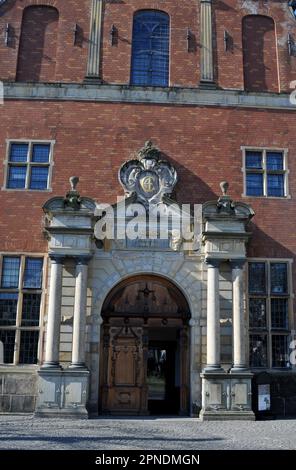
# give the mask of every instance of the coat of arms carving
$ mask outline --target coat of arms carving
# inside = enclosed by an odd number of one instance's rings
[[[161,159],[161,153],[159,149],[153,145],[151,141],[147,141],[142,149],[138,152],[137,159],[130,160],[123,164],[119,171],[119,180],[123,187],[127,197],[136,196],[137,201],[142,203],[146,208],[150,206],[155,205],[163,201],[165,195],[169,196],[172,192],[177,182],[177,173],[174,167],[167,161]]]

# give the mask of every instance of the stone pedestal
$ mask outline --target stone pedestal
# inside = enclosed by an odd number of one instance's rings
[[[251,408],[252,399],[251,384],[252,374],[248,372],[242,373],[201,373],[203,394],[202,410],[200,414],[201,421],[212,420],[255,420],[255,416]]]
[[[81,370],[69,369],[65,370],[41,369],[38,373],[39,377],[38,386],[38,395],[35,416],[42,417],[58,417],[88,418],[88,413],[86,408],[86,404],[88,395],[89,381],[89,370]]]

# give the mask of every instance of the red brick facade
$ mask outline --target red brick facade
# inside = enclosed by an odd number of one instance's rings
[[[116,1],[106,0],[103,7],[103,23],[101,57],[101,77],[104,83],[129,84],[130,74],[132,29],[134,12],[143,9],[156,9],[164,11],[170,15],[171,27],[170,50],[170,86],[196,87],[200,77],[200,6],[197,0],[182,0],[182,8],[173,0],[158,1],[140,0]],[[243,44],[243,33],[242,29],[243,19],[249,15],[260,15],[256,21],[264,22],[273,20],[275,25],[276,45],[270,30],[264,37],[264,47],[267,57],[266,67],[271,74],[270,61],[274,62],[274,49],[276,49],[277,66],[273,63],[272,68],[278,68],[278,77],[272,77],[268,80],[271,84],[269,91],[279,91],[275,85],[279,77],[279,90],[289,92],[289,84],[295,77],[296,67],[295,60],[288,55],[287,38],[288,31],[293,35],[295,23],[286,1],[256,2],[244,2],[242,7],[241,3],[235,0],[213,1],[213,16],[214,50],[216,82],[219,87],[233,89],[244,89]],[[86,74],[86,68],[90,23],[90,1],[60,0],[41,1],[23,0],[9,0],[1,7],[0,28],[3,32],[6,24],[10,25],[11,31],[9,45],[0,44],[0,76],[2,80],[15,80],[19,53],[23,49],[20,45],[22,22],[26,23],[26,7],[41,5],[56,8],[59,13],[55,77],[40,76],[40,80],[62,82],[82,82]],[[118,40],[116,46],[110,47],[110,31],[113,24],[118,30]],[[230,37],[230,48],[225,51],[224,30]],[[187,30],[191,31],[191,45],[189,53],[187,49]],[[74,47],[73,32],[76,23],[78,25],[77,42]],[[45,66],[48,61],[48,55],[45,50],[44,58]],[[36,20],[39,28],[41,27],[40,21]],[[49,30],[45,34],[53,34]],[[50,50],[50,55],[54,52]]]
[[[220,180],[227,179],[231,184],[231,195],[250,204],[257,213],[251,228],[253,235],[248,254],[253,257],[295,258],[296,248],[295,224],[296,218],[296,176],[295,112],[282,109],[180,105],[99,102],[63,100],[36,101],[30,100],[6,100],[1,107],[0,152],[2,163],[6,158],[6,139],[30,139],[55,140],[52,179],[52,192],[17,191],[3,189],[0,194],[0,244],[2,252],[45,252],[47,243],[42,234],[42,206],[49,197],[65,193],[68,179],[73,174],[80,175],[80,192],[102,202],[114,202],[122,192],[117,177],[118,167],[150,138],[177,168],[179,175],[177,202],[201,203],[218,197]],[[10,25],[10,36],[7,48],[2,38],[0,45],[0,79],[5,82],[28,81],[82,83],[86,75],[88,50],[90,17],[90,0],[53,0],[49,1],[9,0],[0,9],[0,31],[4,31],[6,23]],[[287,34],[294,31],[296,23],[289,10],[286,1],[246,2],[229,0],[213,2],[213,13],[215,81],[218,89],[244,90],[244,71],[247,90],[289,93],[289,82],[296,78],[296,58],[288,55]],[[171,22],[170,55],[170,86],[197,88],[200,78],[200,23],[199,2],[195,0],[161,0],[157,1],[139,0],[113,1],[104,1],[101,55],[101,77],[103,84],[129,85],[130,74],[132,26],[134,12],[140,9],[157,9],[168,12]],[[242,197],[243,191],[242,153],[241,146],[281,148],[288,149],[289,198],[277,199]],[[259,34],[262,45],[254,43],[243,59],[243,19],[246,15],[245,44],[250,43],[253,35]],[[37,43],[44,31],[44,48],[37,47],[37,58],[28,63],[35,34]],[[262,70],[252,64],[252,59],[258,63],[262,46],[267,79],[262,80]],[[110,31],[113,24],[118,30],[118,45],[110,45]],[[196,45],[187,51],[187,29]],[[231,41],[230,48],[225,51],[224,30],[229,34]],[[73,29],[76,23],[79,27],[77,45],[73,40]],[[5,165],[0,165],[1,188],[4,183]],[[254,14],[262,15],[252,24]],[[294,286],[296,283],[296,271],[294,266]],[[270,28],[274,20],[275,30]]]

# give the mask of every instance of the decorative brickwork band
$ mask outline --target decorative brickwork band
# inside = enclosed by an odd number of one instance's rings
[[[87,69],[87,78],[95,78],[100,79],[100,57],[101,41],[102,19],[102,8],[103,0],[92,0],[91,11],[90,37],[89,50]]]
[[[200,22],[201,34],[201,82],[207,82],[212,83],[214,79],[213,67],[213,63],[212,26],[212,4],[211,0],[201,0],[201,18]]]

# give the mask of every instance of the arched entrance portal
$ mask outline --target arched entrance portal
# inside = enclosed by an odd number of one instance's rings
[[[100,381],[100,413],[131,415],[164,414],[189,414],[189,346],[188,323],[190,315],[188,304],[184,296],[173,283],[160,277],[146,275],[133,277],[123,281],[114,288],[105,300],[102,311],[103,322],[101,348]]]

